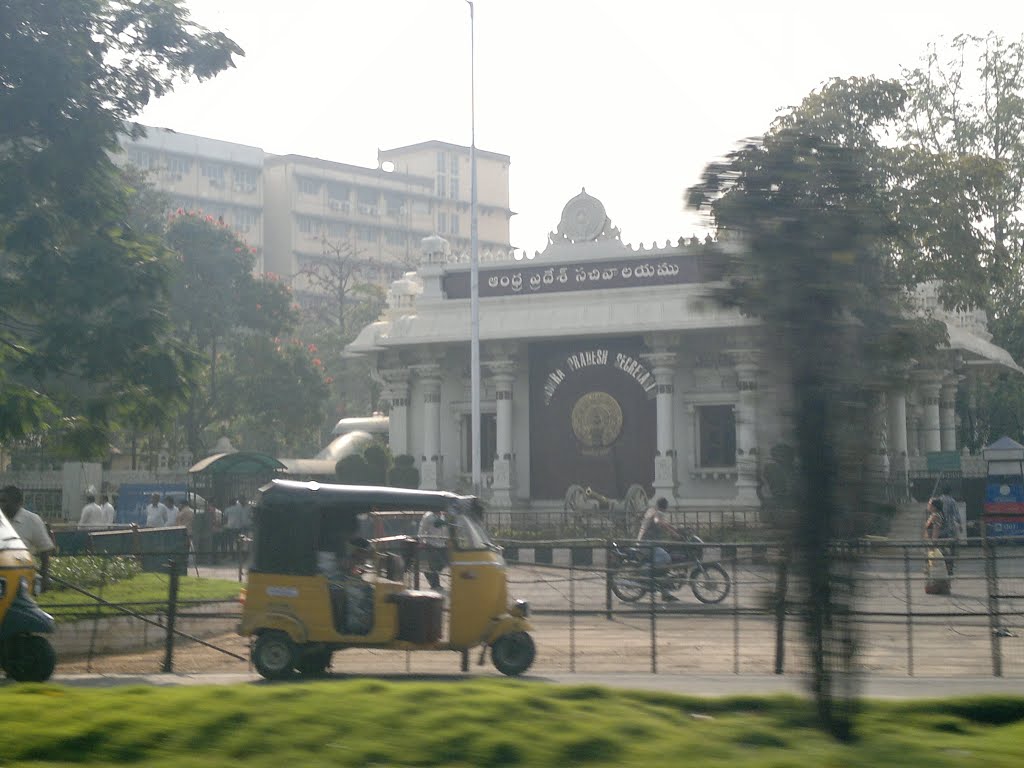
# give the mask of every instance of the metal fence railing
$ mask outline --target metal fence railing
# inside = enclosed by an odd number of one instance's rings
[[[678,602],[666,602],[652,589],[634,602],[625,602],[611,589],[621,564],[608,540],[506,541],[510,595],[530,601],[538,654],[533,672],[582,672],[805,673],[808,667],[802,623],[804,586],[792,564],[775,545],[754,541],[705,544],[701,562],[720,564],[730,579],[729,595],[718,604],[699,603],[686,580],[674,585]],[[855,600],[848,615],[857,649],[856,667],[866,674],[922,676],[1024,676],[1024,547],[1017,540],[973,539],[959,545],[949,594],[929,594],[929,545],[919,541],[859,541],[835,547],[835,557],[846,558]],[[145,648],[134,648],[130,670],[155,672],[186,667],[188,671],[246,670],[247,640],[231,633],[240,611],[238,603],[180,599],[177,585],[200,576],[238,582],[244,575],[245,551],[190,553],[188,574],[169,570],[163,575],[167,598],[151,603],[103,604],[104,587],[66,588],[57,617],[60,624],[76,622],[95,639],[85,652],[69,653],[58,644],[58,670],[123,672],[127,650],[104,651],[103,632],[119,631],[96,607],[126,616],[122,623],[152,623]],[[336,657],[336,670],[451,672],[455,664],[449,655],[348,649]],[[183,553],[168,552],[168,562]]]

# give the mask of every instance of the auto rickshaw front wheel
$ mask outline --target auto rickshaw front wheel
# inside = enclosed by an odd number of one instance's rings
[[[513,632],[497,638],[491,647],[491,655],[493,664],[499,672],[509,676],[516,676],[521,674],[529,668],[535,659],[535,643],[527,632]]]
[[[45,637],[29,634],[18,634],[5,639],[0,644],[0,662],[9,677],[20,682],[43,682],[50,678],[56,666],[56,654],[52,645]]]
[[[298,659],[295,645],[287,634],[281,631],[269,630],[260,634],[253,645],[252,660],[257,672],[264,678],[269,680],[284,679],[292,676]]]

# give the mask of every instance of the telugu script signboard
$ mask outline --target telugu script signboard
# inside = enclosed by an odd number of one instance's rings
[[[479,275],[479,296],[484,297],[518,295],[707,282],[722,278],[723,263],[718,259],[705,254],[665,254],[646,259],[638,257],[626,259],[582,262],[560,266],[516,266],[497,269],[481,269]],[[444,278],[444,290],[448,299],[464,299],[470,296],[469,274],[468,270],[449,273]]]

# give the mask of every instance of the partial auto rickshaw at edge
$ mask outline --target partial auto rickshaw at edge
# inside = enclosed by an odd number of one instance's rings
[[[507,675],[519,675],[529,668],[535,657],[527,602],[508,597],[505,560],[485,529],[476,498],[444,492],[275,480],[259,490],[254,510],[251,559],[243,600],[243,614],[237,633],[250,638],[252,663],[263,677],[272,679],[325,673],[334,652],[348,648],[460,651],[464,670],[471,650],[479,647],[481,665],[488,650],[496,669]],[[418,585],[416,538],[396,535],[369,540],[358,536],[360,523],[376,512],[435,513],[437,530],[447,539],[450,574],[450,594],[412,588]],[[445,599],[448,603],[447,627],[442,619]]]
[[[40,582],[33,559],[26,546],[6,517],[0,511],[0,665],[9,677],[17,681],[41,682],[50,678],[55,668],[56,654],[51,644],[42,634],[53,633],[55,625],[54,619],[37,605],[33,597],[39,590]]]

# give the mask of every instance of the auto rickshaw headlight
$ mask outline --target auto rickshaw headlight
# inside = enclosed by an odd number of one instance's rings
[[[513,614],[523,618],[528,618],[530,614],[530,609],[529,602],[518,598],[515,602],[512,612]]]

